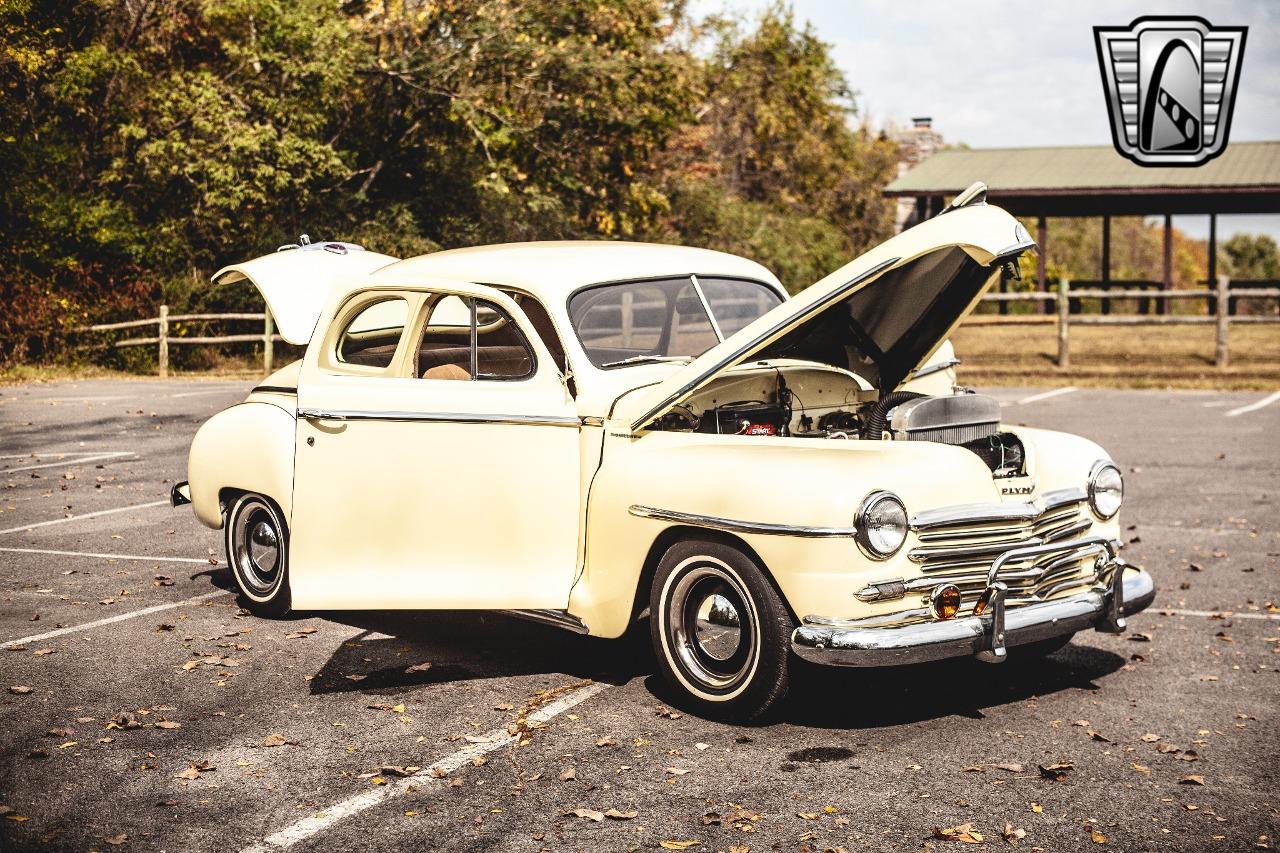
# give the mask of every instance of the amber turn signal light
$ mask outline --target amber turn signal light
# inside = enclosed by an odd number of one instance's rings
[[[955,584],[944,584],[935,588],[930,597],[930,603],[935,618],[942,619],[950,619],[956,616],[960,608],[962,597],[960,589]]]

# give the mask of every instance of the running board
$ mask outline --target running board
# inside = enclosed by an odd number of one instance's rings
[[[589,632],[587,625],[580,619],[563,610],[545,609],[536,609],[532,610],[509,610],[499,611],[505,614],[519,618],[550,625],[584,635]]]

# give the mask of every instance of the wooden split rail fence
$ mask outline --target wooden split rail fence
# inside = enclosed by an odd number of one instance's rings
[[[1243,299],[1268,299],[1280,301],[1280,287],[1241,288],[1232,286],[1228,276],[1219,276],[1214,290],[1174,290],[1154,292],[1148,290],[1082,289],[1071,288],[1069,279],[1060,279],[1054,292],[988,293],[983,298],[983,302],[1048,302],[1056,305],[1054,314],[1005,315],[973,314],[964,320],[966,325],[1056,325],[1058,347],[1056,365],[1064,369],[1070,367],[1070,327],[1080,325],[1137,326],[1210,325],[1216,326],[1215,365],[1223,370],[1229,366],[1229,327],[1238,324],[1280,324],[1280,315],[1244,315],[1231,313],[1231,301]],[[1215,311],[1211,315],[1189,314],[1141,314],[1135,315],[1071,314],[1072,303],[1079,299],[1096,298],[1136,298],[1156,300],[1187,299],[1205,301],[1208,296]]]
[[[275,341],[284,341],[274,330],[274,324],[270,313],[211,313],[170,315],[168,305],[160,305],[158,317],[138,320],[87,326],[76,330],[80,332],[101,332],[155,326],[157,330],[156,336],[124,339],[105,344],[109,348],[156,345],[158,372],[161,378],[168,377],[170,347],[177,345],[214,345],[255,342],[263,344],[263,371],[268,374],[272,371]],[[263,332],[255,334],[239,334],[208,336],[171,336],[171,323],[210,321],[254,321],[263,322]]]
[[[1236,324],[1280,324],[1280,315],[1233,315],[1230,310],[1232,300],[1259,299],[1280,300],[1280,287],[1248,288],[1231,287],[1229,277],[1218,277],[1215,290],[1175,290],[1155,292],[1149,290],[1073,289],[1068,279],[1060,279],[1055,292],[988,292],[981,301],[988,303],[1043,302],[1056,304],[1056,313],[1018,315],[974,314],[965,319],[965,325],[1056,325],[1058,346],[1056,365],[1063,369],[1070,366],[1070,327],[1080,325],[1141,326],[1190,325],[1214,325],[1216,329],[1215,365],[1223,369],[1229,365],[1229,327]],[[124,322],[93,325],[76,330],[82,332],[100,332],[156,326],[156,336],[125,339],[108,343],[106,348],[156,345],[159,377],[168,377],[170,347],[176,345],[214,345],[255,342],[263,345],[263,371],[271,373],[274,342],[283,340],[275,331],[270,313],[169,314],[168,305],[161,305],[158,317]],[[1212,315],[1147,314],[1127,315],[1095,314],[1071,314],[1072,301],[1087,298],[1121,298],[1211,300],[1216,310]],[[262,333],[209,336],[175,336],[170,334],[172,323],[207,321],[254,321],[263,322]]]

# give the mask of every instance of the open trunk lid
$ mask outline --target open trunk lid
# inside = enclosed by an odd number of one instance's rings
[[[773,358],[793,358],[839,366],[863,376],[885,394],[895,389],[943,343],[999,273],[1002,266],[1035,245],[1025,228],[1006,212],[981,202],[950,210],[897,235],[845,265],[718,344],[661,382],[630,393],[618,400],[612,417],[630,424],[632,431],[641,429],[736,364]]]
[[[282,249],[274,253],[222,268],[213,275],[212,283],[222,285],[248,280],[262,293],[283,340],[301,347],[309,342],[334,283],[364,276],[399,259],[366,250],[353,243],[323,242]]]

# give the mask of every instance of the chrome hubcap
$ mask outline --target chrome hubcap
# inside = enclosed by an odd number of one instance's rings
[[[706,596],[696,609],[696,634],[695,639],[703,652],[717,661],[729,661],[741,646],[741,618],[738,610],[728,598],[717,593]]]
[[[236,520],[233,534],[234,560],[240,576],[247,587],[257,595],[269,595],[279,580],[283,554],[280,544],[280,536],[273,513],[262,503],[252,503],[243,508]]]
[[[740,686],[750,675],[758,656],[758,628],[754,609],[749,604],[748,594],[735,577],[715,564],[702,564],[688,570],[678,578],[671,590],[664,613],[669,646],[680,669],[702,689],[712,693],[728,693]]]

